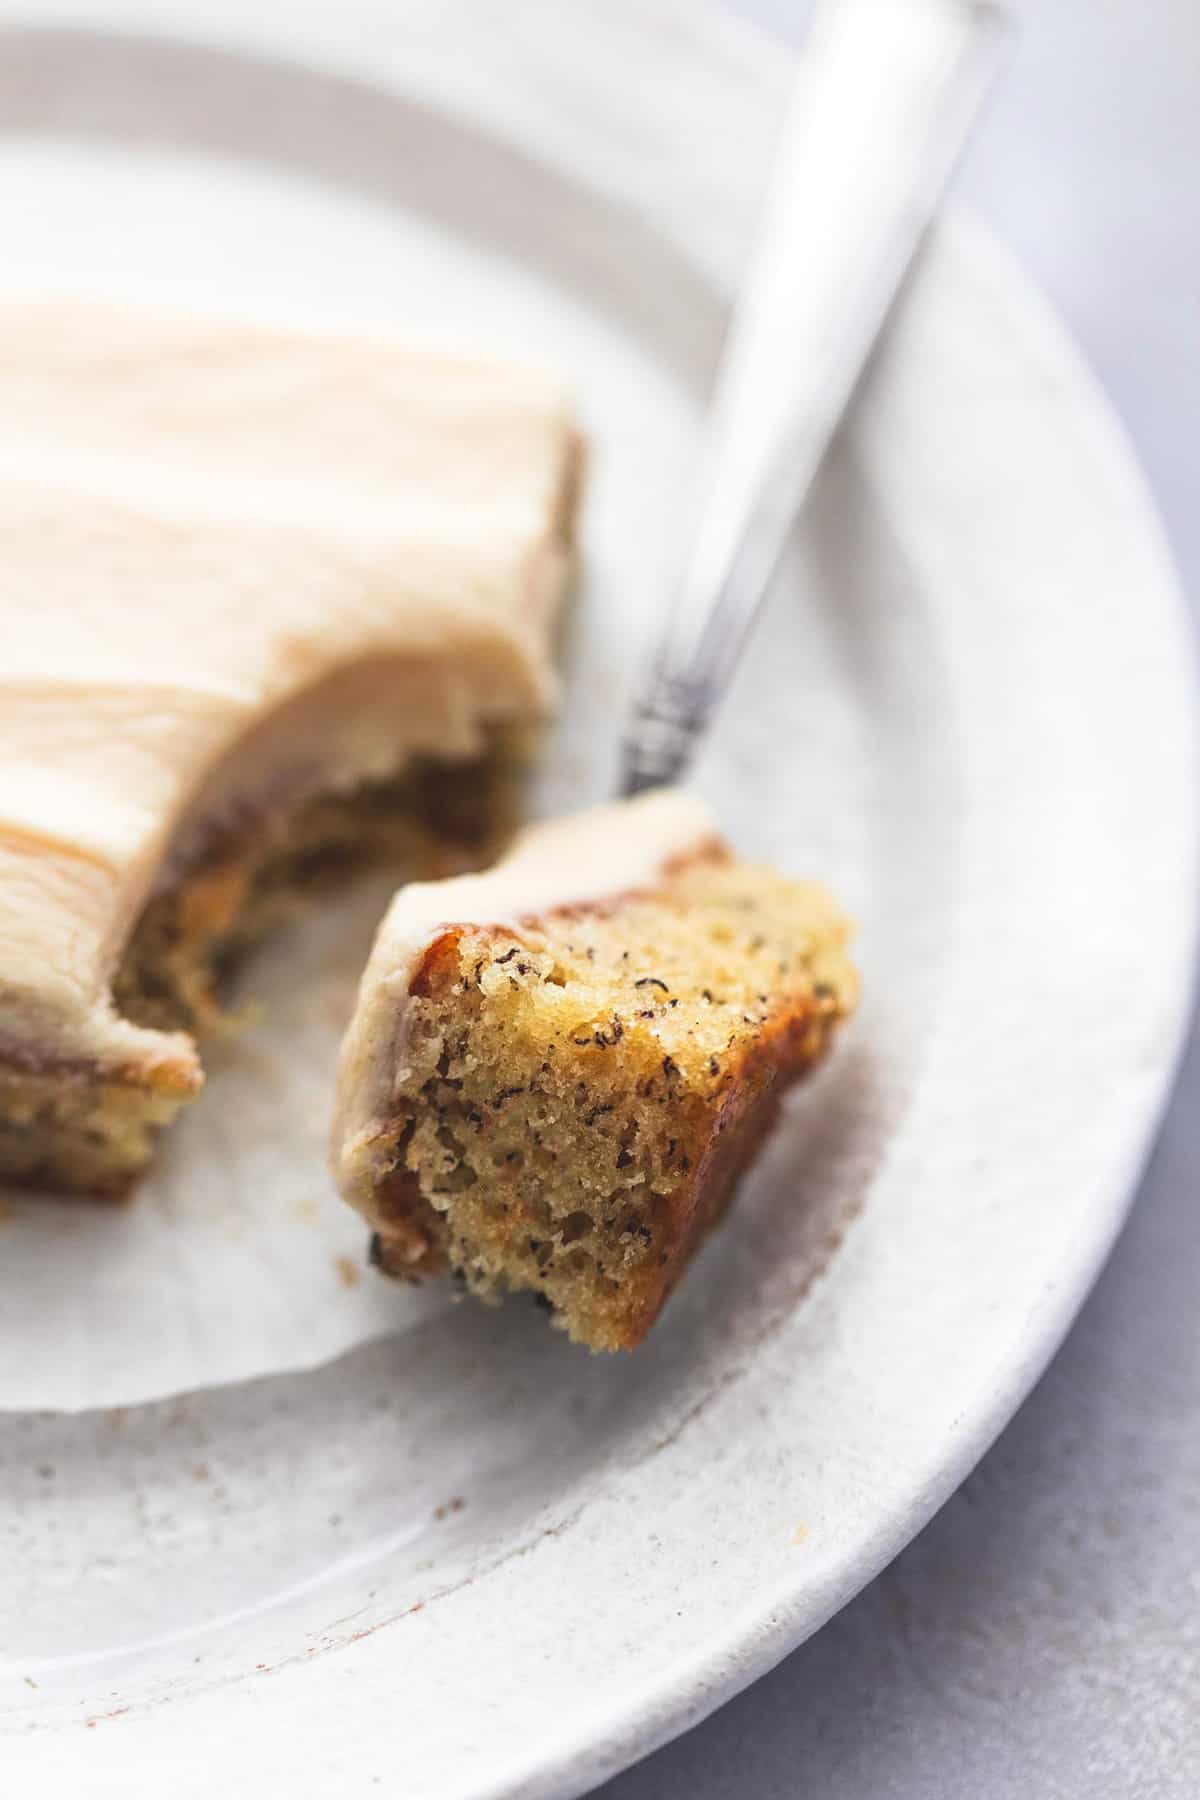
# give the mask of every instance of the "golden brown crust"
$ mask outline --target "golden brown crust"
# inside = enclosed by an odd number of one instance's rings
[[[481,1293],[530,1287],[551,1305],[572,1336],[596,1349],[631,1349],[642,1341],[696,1248],[725,1210],[737,1179],[769,1131],[786,1088],[819,1062],[854,1000],[855,978],[841,951],[847,929],[825,897],[706,853],[682,859],[654,893],[640,891],[523,920],[517,928],[484,925],[443,929],[430,941],[411,979],[400,1088],[393,1112],[361,1143],[357,1200],[374,1230],[373,1258],[385,1272],[411,1278],[455,1268]]]
[[[790,1015],[776,1017],[767,1033],[749,1046],[729,1074],[727,1094],[708,1121],[703,1146],[697,1144],[694,1177],[688,1189],[678,1197],[672,1211],[673,1236],[659,1280],[630,1308],[628,1349],[641,1341],[705,1235],[723,1218],[740,1174],[751,1162],[774,1125],[786,1088],[819,1064],[826,1054],[840,1013],[798,1006]]]
[[[592,1347],[631,1350],[643,1341],[697,1248],[726,1212],[738,1179],[772,1129],[786,1088],[823,1060],[837,1020],[803,1008],[773,1022],[769,1037],[755,1042],[728,1071],[724,1096],[698,1119],[682,1143],[693,1168],[689,1178],[655,1214],[656,1255],[653,1261],[625,1279],[619,1307],[610,1308],[604,1339]],[[451,1266],[448,1221],[423,1195],[417,1174],[397,1166],[375,1189],[370,1261],[388,1275],[409,1280],[444,1274]],[[490,1248],[504,1258],[535,1223],[527,1214],[515,1214],[494,1232]],[[444,949],[460,935],[448,932],[438,942]],[[396,1154],[403,1146],[393,1143],[388,1154]]]

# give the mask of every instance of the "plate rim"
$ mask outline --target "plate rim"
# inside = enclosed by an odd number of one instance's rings
[[[667,1676],[641,1705],[615,1710],[605,1730],[609,1743],[584,1765],[578,1752],[566,1752],[552,1765],[544,1759],[509,1780],[464,1791],[463,1800],[574,1800],[700,1724],[807,1642],[887,1568],[932,1520],[990,1450],[1039,1382],[1061,1347],[1117,1243],[1139,1195],[1140,1186],[1175,1092],[1200,994],[1200,880],[1189,883],[1190,921],[1178,945],[1179,996],[1156,1085],[1128,1134],[1127,1156],[1113,1168],[1091,1215],[1096,1226],[1088,1247],[1057,1291],[1036,1336],[955,1445],[934,1483],[852,1557],[853,1569],[830,1583],[814,1618],[811,1585],[798,1576],[789,1592],[776,1592],[738,1632],[698,1653],[691,1663]],[[1200,650],[1171,544],[1131,433],[1055,306],[1013,251],[969,210],[952,201],[938,229],[989,271],[990,292],[1003,301],[1006,321],[1017,324],[1025,344],[1041,339],[1071,387],[1071,404],[1077,415],[1090,414],[1089,436],[1106,439],[1122,466],[1132,533],[1155,548],[1173,610],[1180,659],[1189,696],[1191,751],[1200,752]],[[727,13],[726,21],[769,54],[772,40],[750,23]],[[1193,875],[1200,876],[1200,815],[1193,818],[1189,849]],[[651,1712],[653,1731],[638,1733],[637,1722]],[[725,11],[718,0],[704,0],[711,10]]]
[[[1176,1078],[1192,1011],[1200,917],[1200,891],[1191,883],[1189,927],[1173,950],[1180,975],[1179,998],[1158,1073],[1131,1119],[1125,1159],[1114,1168],[1090,1215],[1095,1227],[1068,1280],[1055,1292],[1025,1357],[1010,1370],[955,1444],[936,1481],[855,1556],[853,1572],[829,1581],[814,1620],[811,1584],[798,1572],[792,1589],[762,1602],[757,1617],[742,1619],[686,1662],[673,1664],[653,1689],[591,1721],[587,1742],[534,1754],[522,1768],[508,1767],[497,1780],[453,1789],[456,1794],[484,1797],[576,1794],[626,1767],[699,1721],[765,1673],[844,1605],[915,1535],[976,1464],[1030,1391],[1060,1345],[1112,1248],[1130,1208]],[[1088,420],[1089,435],[1108,438],[1108,454],[1121,461],[1128,537],[1153,551],[1162,567],[1164,612],[1172,618],[1187,682],[1191,749],[1197,747],[1198,719],[1195,643],[1191,620],[1160,519],[1128,433],[1060,318],[1013,257],[978,224],[956,215],[945,229],[965,254],[985,264],[1010,326],[1029,343],[1042,342],[1061,370],[1071,409]],[[792,58],[766,33],[707,2],[694,10],[697,32],[710,27],[749,66],[761,64],[764,84],[775,87]],[[89,9],[98,20],[136,13],[136,8],[101,3]],[[1194,873],[1200,860],[1200,826],[1194,821],[1187,854]],[[678,15],[675,0],[641,0],[664,17]],[[371,0],[337,9],[342,18],[370,11]],[[277,56],[286,59],[286,47],[277,40]]]

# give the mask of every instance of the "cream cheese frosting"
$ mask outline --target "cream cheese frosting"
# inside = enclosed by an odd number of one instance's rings
[[[576,906],[602,904],[619,896],[658,885],[672,865],[720,840],[710,813],[696,795],[668,788],[526,828],[491,870],[438,882],[411,884],[398,891],[380,927],[360,985],[356,1009],[341,1052],[333,1143],[334,1173],[346,1192],[365,1137],[375,1131],[404,1075],[405,1010],[410,989],[431,944],[455,926],[494,926],[520,932],[522,921]]]
[[[191,823],[260,792],[346,786],[394,771],[408,753],[472,755],[491,726],[535,718],[553,696],[548,640],[566,572],[576,433],[563,395],[540,372],[373,339],[347,339],[91,302],[51,301],[0,305],[0,557],[5,651],[0,663],[0,1052],[114,1068],[164,1060],[196,1073],[190,1040],[139,1028],[116,1016],[109,994],[115,965],[172,845]]]

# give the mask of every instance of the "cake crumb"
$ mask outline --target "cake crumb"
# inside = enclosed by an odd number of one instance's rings
[[[531,1291],[569,1337],[595,1351],[628,1350],[641,1343],[698,1244],[723,1214],[739,1177],[774,1122],[782,1092],[821,1061],[857,997],[857,978],[846,952],[850,927],[824,889],[740,862],[718,844],[708,843],[650,885],[597,905],[523,916],[519,929],[482,922],[446,925],[430,940],[407,992],[404,1068],[391,1089],[390,1114],[361,1135],[342,1186],[373,1227],[376,1267],[403,1280],[441,1272],[484,1300]]]

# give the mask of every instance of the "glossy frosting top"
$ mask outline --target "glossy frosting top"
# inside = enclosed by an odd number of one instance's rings
[[[0,607],[5,649],[0,665],[0,1044],[110,1063],[193,1059],[187,1040],[141,1030],[114,1016],[108,995],[113,969],[177,828],[193,807],[246,799],[287,777],[335,787],[391,771],[412,750],[470,754],[488,724],[537,715],[552,690],[547,639],[565,574],[574,429],[561,393],[537,371],[371,339],[346,339],[90,302],[53,301],[0,306]]]

